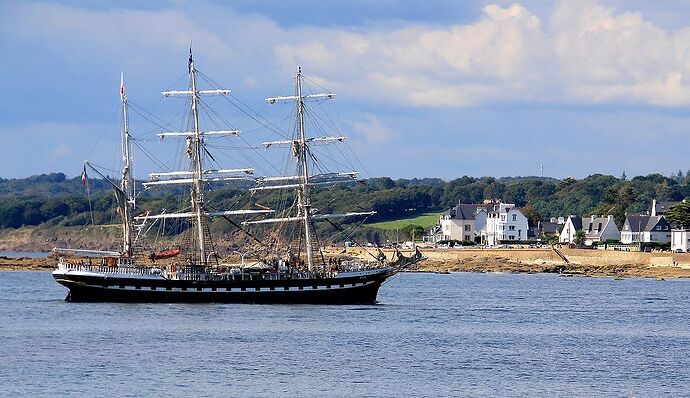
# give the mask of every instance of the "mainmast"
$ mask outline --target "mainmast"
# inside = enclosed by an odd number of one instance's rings
[[[299,131],[299,140],[295,142],[296,148],[293,148],[297,155],[298,172],[300,176],[300,188],[298,191],[298,216],[302,216],[305,238],[305,245],[308,270],[312,272],[313,268],[312,241],[311,228],[310,209],[311,205],[309,185],[309,180],[307,156],[307,149],[304,126],[304,104],[302,95],[301,74],[301,67],[298,67],[296,77],[296,95],[297,119]]]
[[[191,83],[191,107],[193,118],[193,136],[187,138],[189,142],[191,151],[190,155],[192,176],[193,182],[191,192],[191,202],[193,211],[196,215],[199,254],[201,265],[206,265],[207,261],[206,254],[204,236],[204,225],[203,206],[204,200],[203,196],[202,167],[202,140],[199,128],[198,101],[198,93],[196,87],[196,72],[194,66],[191,48],[190,46],[189,65],[189,71]]]
[[[190,48],[188,68],[190,79],[190,86],[189,90],[164,91],[160,93],[165,97],[178,97],[190,96],[193,127],[191,131],[182,131],[164,132],[157,134],[161,139],[168,137],[184,138],[186,142],[187,154],[190,160],[190,168],[185,171],[158,172],[149,174],[150,180],[142,184],[146,189],[157,186],[178,185],[185,185],[190,186],[190,192],[191,212],[165,213],[135,217],[136,220],[149,221],[171,219],[185,219],[194,220],[198,242],[197,249],[199,260],[198,265],[206,265],[208,260],[205,236],[208,229],[206,225],[207,218],[217,216],[227,217],[229,216],[273,213],[273,210],[252,210],[248,209],[234,210],[206,211],[204,204],[204,184],[208,182],[222,182],[243,180],[247,179],[246,175],[253,175],[253,168],[221,169],[205,169],[203,164],[204,142],[205,138],[239,136],[239,130],[226,130],[202,131],[199,122],[199,114],[200,96],[205,95],[221,95],[226,96],[230,94],[230,90],[222,89],[199,90],[197,86],[196,77],[191,48]]]
[[[123,121],[123,138],[122,143],[123,169],[120,187],[124,196],[122,200],[121,207],[123,230],[123,254],[128,257],[132,255],[132,246],[133,224],[132,217],[135,205],[135,184],[133,172],[131,155],[132,155],[128,121],[127,104],[127,98],[125,94],[123,73],[121,71],[120,97],[121,97]]]

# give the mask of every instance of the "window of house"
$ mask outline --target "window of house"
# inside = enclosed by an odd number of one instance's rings
[[[515,226],[514,225],[510,225],[509,228],[509,230],[515,230]]]
[[[517,220],[517,215],[515,214],[512,215],[512,220],[515,221]]]
[[[589,232],[592,232],[592,228],[593,224],[590,223],[588,229]]]
[[[510,235],[509,238],[511,240],[515,240],[515,236],[514,235]]]
[[[657,226],[657,230],[659,230],[659,231],[663,228],[660,226],[661,225]]]
[[[465,225],[464,228],[465,231],[469,231],[471,230],[471,226],[469,225]]]
[[[664,226],[664,230],[668,230],[670,228],[668,226]]]
[[[464,240],[469,241],[470,241],[470,237],[469,235],[465,235]]]
[[[598,223],[598,226],[597,231],[601,231],[602,227],[602,223]]]
[[[518,236],[521,236],[521,230],[518,230]]]
[[[501,215],[501,220],[504,221],[506,220],[506,216],[505,215]]]

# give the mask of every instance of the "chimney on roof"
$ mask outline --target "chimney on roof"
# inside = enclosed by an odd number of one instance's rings
[[[591,220],[593,221],[598,217],[596,215],[591,215]]]
[[[657,205],[656,199],[653,199],[652,203],[651,216],[656,216],[657,214],[656,204]]]
[[[607,218],[609,221],[613,221],[613,217],[614,219],[613,215],[608,215]]]

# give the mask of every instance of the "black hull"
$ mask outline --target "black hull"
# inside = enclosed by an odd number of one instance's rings
[[[271,304],[375,304],[378,291],[383,282],[395,273],[388,272],[379,274],[346,278],[264,280],[244,281],[197,281],[129,278],[125,276],[118,276],[54,274],[56,281],[70,289],[66,300],[76,302],[154,302],[177,303],[246,303]]]

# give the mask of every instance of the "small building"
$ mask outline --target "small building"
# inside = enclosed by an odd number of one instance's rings
[[[590,217],[584,218],[576,217],[571,215],[566,220],[559,237],[559,243],[574,244],[577,231],[584,230],[585,237],[584,244],[590,246],[596,243],[608,240],[620,240],[621,236],[620,232],[616,225],[612,215],[605,217],[600,217],[593,215]]]
[[[663,215],[629,214],[627,216],[621,232],[621,243],[625,244],[642,243],[667,243],[671,241],[671,227],[669,223]]]
[[[540,221],[537,226],[537,237],[541,237],[542,235],[549,236],[559,236],[560,229],[565,222],[564,217],[558,218],[560,219],[552,218],[548,221]]]
[[[690,229],[671,229],[671,252],[690,252]]]
[[[498,203],[494,203],[490,211],[488,211],[486,222],[486,244],[489,246],[495,246],[507,242],[524,241],[528,241],[528,219],[514,204]]]
[[[436,232],[437,241],[444,240],[455,240],[464,241],[481,242],[481,235],[485,234],[486,226],[487,204],[464,204],[460,203],[451,209],[440,217],[439,224],[440,228],[434,232]]]

